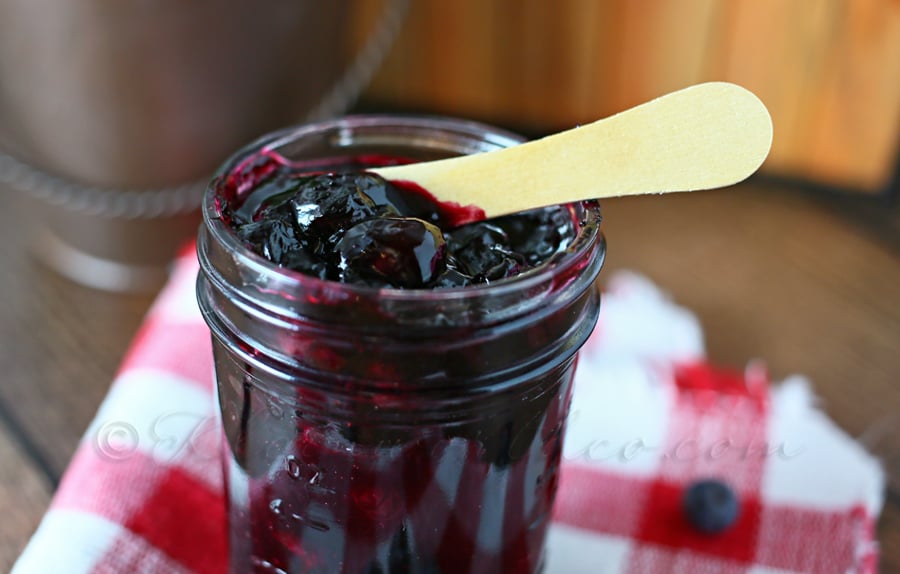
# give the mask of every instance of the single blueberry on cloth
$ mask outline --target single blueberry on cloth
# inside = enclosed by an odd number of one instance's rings
[[[702,532],[714,534],[724,531],[734,523],[739,513],[739,502],[734,492],[728,485],[721,481],[713,479],[705,479],[693,483],[686,489],[683,500],[684,509],[691,524]]]

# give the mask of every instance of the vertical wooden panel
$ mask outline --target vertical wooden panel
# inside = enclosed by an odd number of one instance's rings
[[[494,84],[497,100],[503,103],[495,110],[494,120],[502,123],[503,118],[513,116],[525,117],[528,113],[528,103],[526,102],[530,79],[527,68],[531,65],[521,65],[522,62],[528,62],[530,58],[529,43],[522,40],[528,32],[530,23],[529,14],[529,5],[515,0],[495,0],[498,17],[491,39],[492,53],[497,60],[497,80]]]
[[[407,106],[410,102],[426,100],[422,84],[416,79],[425,67],[424,48],[432,49],[430,42],[423,42],[429,32],[425,26],[426,21],[424,7],[425,3],[412,0],[409,4],[409,9],[400,33],[394,42],[386,58],[367,91],[380,99]],[[388,1],[356,0],[355,26],[357,36],[354,43],[357,50],[364,49],[366,40],[381,17]]]
[[[729,32],[724,51],[726,55],[725,68],[720,71],[722,78],[742,84],[756,93],[765,103],[772,114],[775,131],[772,152],[766,166],[774,169],[792,171],[805,161],[808,147],[808,135],[801,127],[808,124],[809,98],[814,97],[823,77],[828,59],[830,41],[833,36],[840,2],[813,0],[786,2],[779,0],[741,0],[730,3],[730,19],[725,23]]]
[[[624,3],[619,25],[623,31],[619,48],[620,64],[617,68],[612,107],[617,110],[623,110],[655,97],[702,81],[707,56],[714,48],[711,44],[711,22],[717,17],[720,4],[717,0],[640,0]]]
[[[721,48],[726,55],[723,69],[718,72],[722,79],[738,82],[752,91],[765,103],[773,117],[775,135],[772,153],[767,161],[771,167],[784,157],[786,137],[791,128],[791,118],[785,117],[781,95],[783,87],[780,83],[778,66],[772,64],[784,57],[791,32],[787,19],[783,17],[784,2],[780,0],[737,0],[729,3],[729,14],[725,23],[727,44]]]
[[[825,76],[815,93],[806,100],[812,111],[809,124],[802,130],[808,136],[802,173],[806,176],[845,183],[865,189],[876,190],[887,181],[895,165],[900,139],[900,1],[842,2],[841,25],[837,27],[829,64],[824,71]]]
[[[610,2],[581,2],[581,9],[574,8],[570,0],[562,13],[563,25],[568,34],[560,51],[568,54],[570,79],[565,90],[572,121],[580,123],[589,122],[600,117],[603,111],[600,107],[605,99],[604,94],[609,90],[609,62],[613,56],[606,46],[607,31],[612,20],[606,16]]]
[[[561,75],[556,81],[556,104],[550,126],[557,130],[577,123],[590,122],[618,111],[610,95],[615,92],[615,72],[622,58],[620,47],[622,41],[621,16],[624,6],[618,2],[605,1],[585,2],[581,0],[569,0],[559,3],[556,36],[552,45],[553,57],[559,64]]]
[[[503,102],[498,98],[497,83],[503,79],[498,74],[493,35],[499,20],[495,2],[481,2],[476,9],[472,9],[464,2],[441,2],[442,11],[434,10],[438,17],[433,23],[446,34],[452,48],[443,52],[444,57],[436,60],[432,74],[441,80],[446,88],[455,88],[459,101],[464,102],[478,117],[489,117],[494,109]],[[442,108],[452,109],[457,100],[442,97],[441,93],[435,95]],[[463,77],[467,81],[459,81]]]
[[[502,80],[498,85],[502,98],[510,108],[504,114],[527,118],[529,124],[539,117],[552,114],[553,93],[561,87],[551,78],[553,61],[551,16],[541,0],[502,0],[503,26],[495,36],[495,45],[500,56]]]
[[[350,38],[350,53],[357,53],[363,46],[374,24],[378,19],[384,7],[384,0],[357,0],[352,2],[350,27],[352,31]]]

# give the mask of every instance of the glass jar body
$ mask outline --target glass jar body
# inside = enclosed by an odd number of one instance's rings
[[[541,570],[543,544],[552,508],[577,350],[593,328],[600,303],[592,282],[602,263],[603,245],[596,206],[567,206],[579,230],[570,249],[538,270],[487,286],[427,291],[364,288],[298,276],[261,261],[241,247],[217,218],[216,186],[210,186],[199,243],[202,271],[197,290],[201,307],[212,331],[217,381],[223,429],[232,572],[347,573],[377,572],[532,573]],[[480,124],[436,119],[367,117],[325,122],[264,138],[227,163],[220,176],[257,150],[272,149],[296,161],[387,155],[424,159],[485,151],[518,143],[518,138]]]

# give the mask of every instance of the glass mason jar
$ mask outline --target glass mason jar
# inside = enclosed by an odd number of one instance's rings
[[[487,285],[432,290],[380,288],[326,281],[280,268],[250,252],[220,218],[217,182],[250,156],[268,150],[312,166],[357,163],[366,157],[387,156],[424,160],[493,150],[519,143],[521,138],[482,124],[435,118],[359,116],[307,125],[276,133],[249,146],[224,165],[207,191],[198,248],[202,270],[198,283],[199,302],[212,332],[219,402],[224,430],[231,573],[533,573],[541,570],[544,540],[554,498],[576,354],[596,323],[600,298],[593,284],[605,256],[598,205],[591,203],[566,205],[577,234],[566,250],[533,271]]]

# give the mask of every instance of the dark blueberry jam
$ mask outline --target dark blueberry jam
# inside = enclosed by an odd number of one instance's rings
[[[212,331],[218,394],[224,432],[231,574],[537,574],[543,566],[543,548],[556,489],[576,354],[596,321],[599,301],[591,286],[602,259],[598,213],[585,206],[554,207],[480,222],[478,208],[436,203],[425,191],[401,182],[388,182],[365,169],[406,161],[377,155],[298,163],[264,149],[246,157],[214,181],[200,245],[202,272],[198,287],[201,308]],[[235,235],[249,251],[301,276],[264,268],[234,241]],[[210,230],[211,221],[227,240],[219,242]],[[541,281],[519,281],[519,275],[531,272]],[[406,290],[356,289],[357,285]]]
[[[571,358],[549,372],[522,381],[528,392],[477,398],[460,389],[458,398],[438,400],[423,395],[420,413],[406,411],[404,424],[371,420],[380,410],[389,411],[397,395],[355,398],[351,423],[339,415],[322,417],[307,405],[308,396],[295,401],[271,400],[259,387],[271,383],[251,369],[219,354],[217,366],[225,426],[231,448],[229,463],[231,573],[350,574],[373,572],[388,574],[537,574],[542,563],[544,542],[558,481],[558,471],[574,366]]]
[[[458,222],[479,218],[478,209],[437,203],[424,191],[406,182],[391,182],[360,168],[403,161],[377,157],[359,158],[339,172],[315,170],[326,166],[293,165],[271,152],[246,160],[220,182],[226,202],[220,207],[224,219],[249,249],[278,265],[322,279],[381,287],[429,289],[484,284],[512,277],[542,264],[569,246],[575,233],[569,211],[556,207],[457,226]]]

